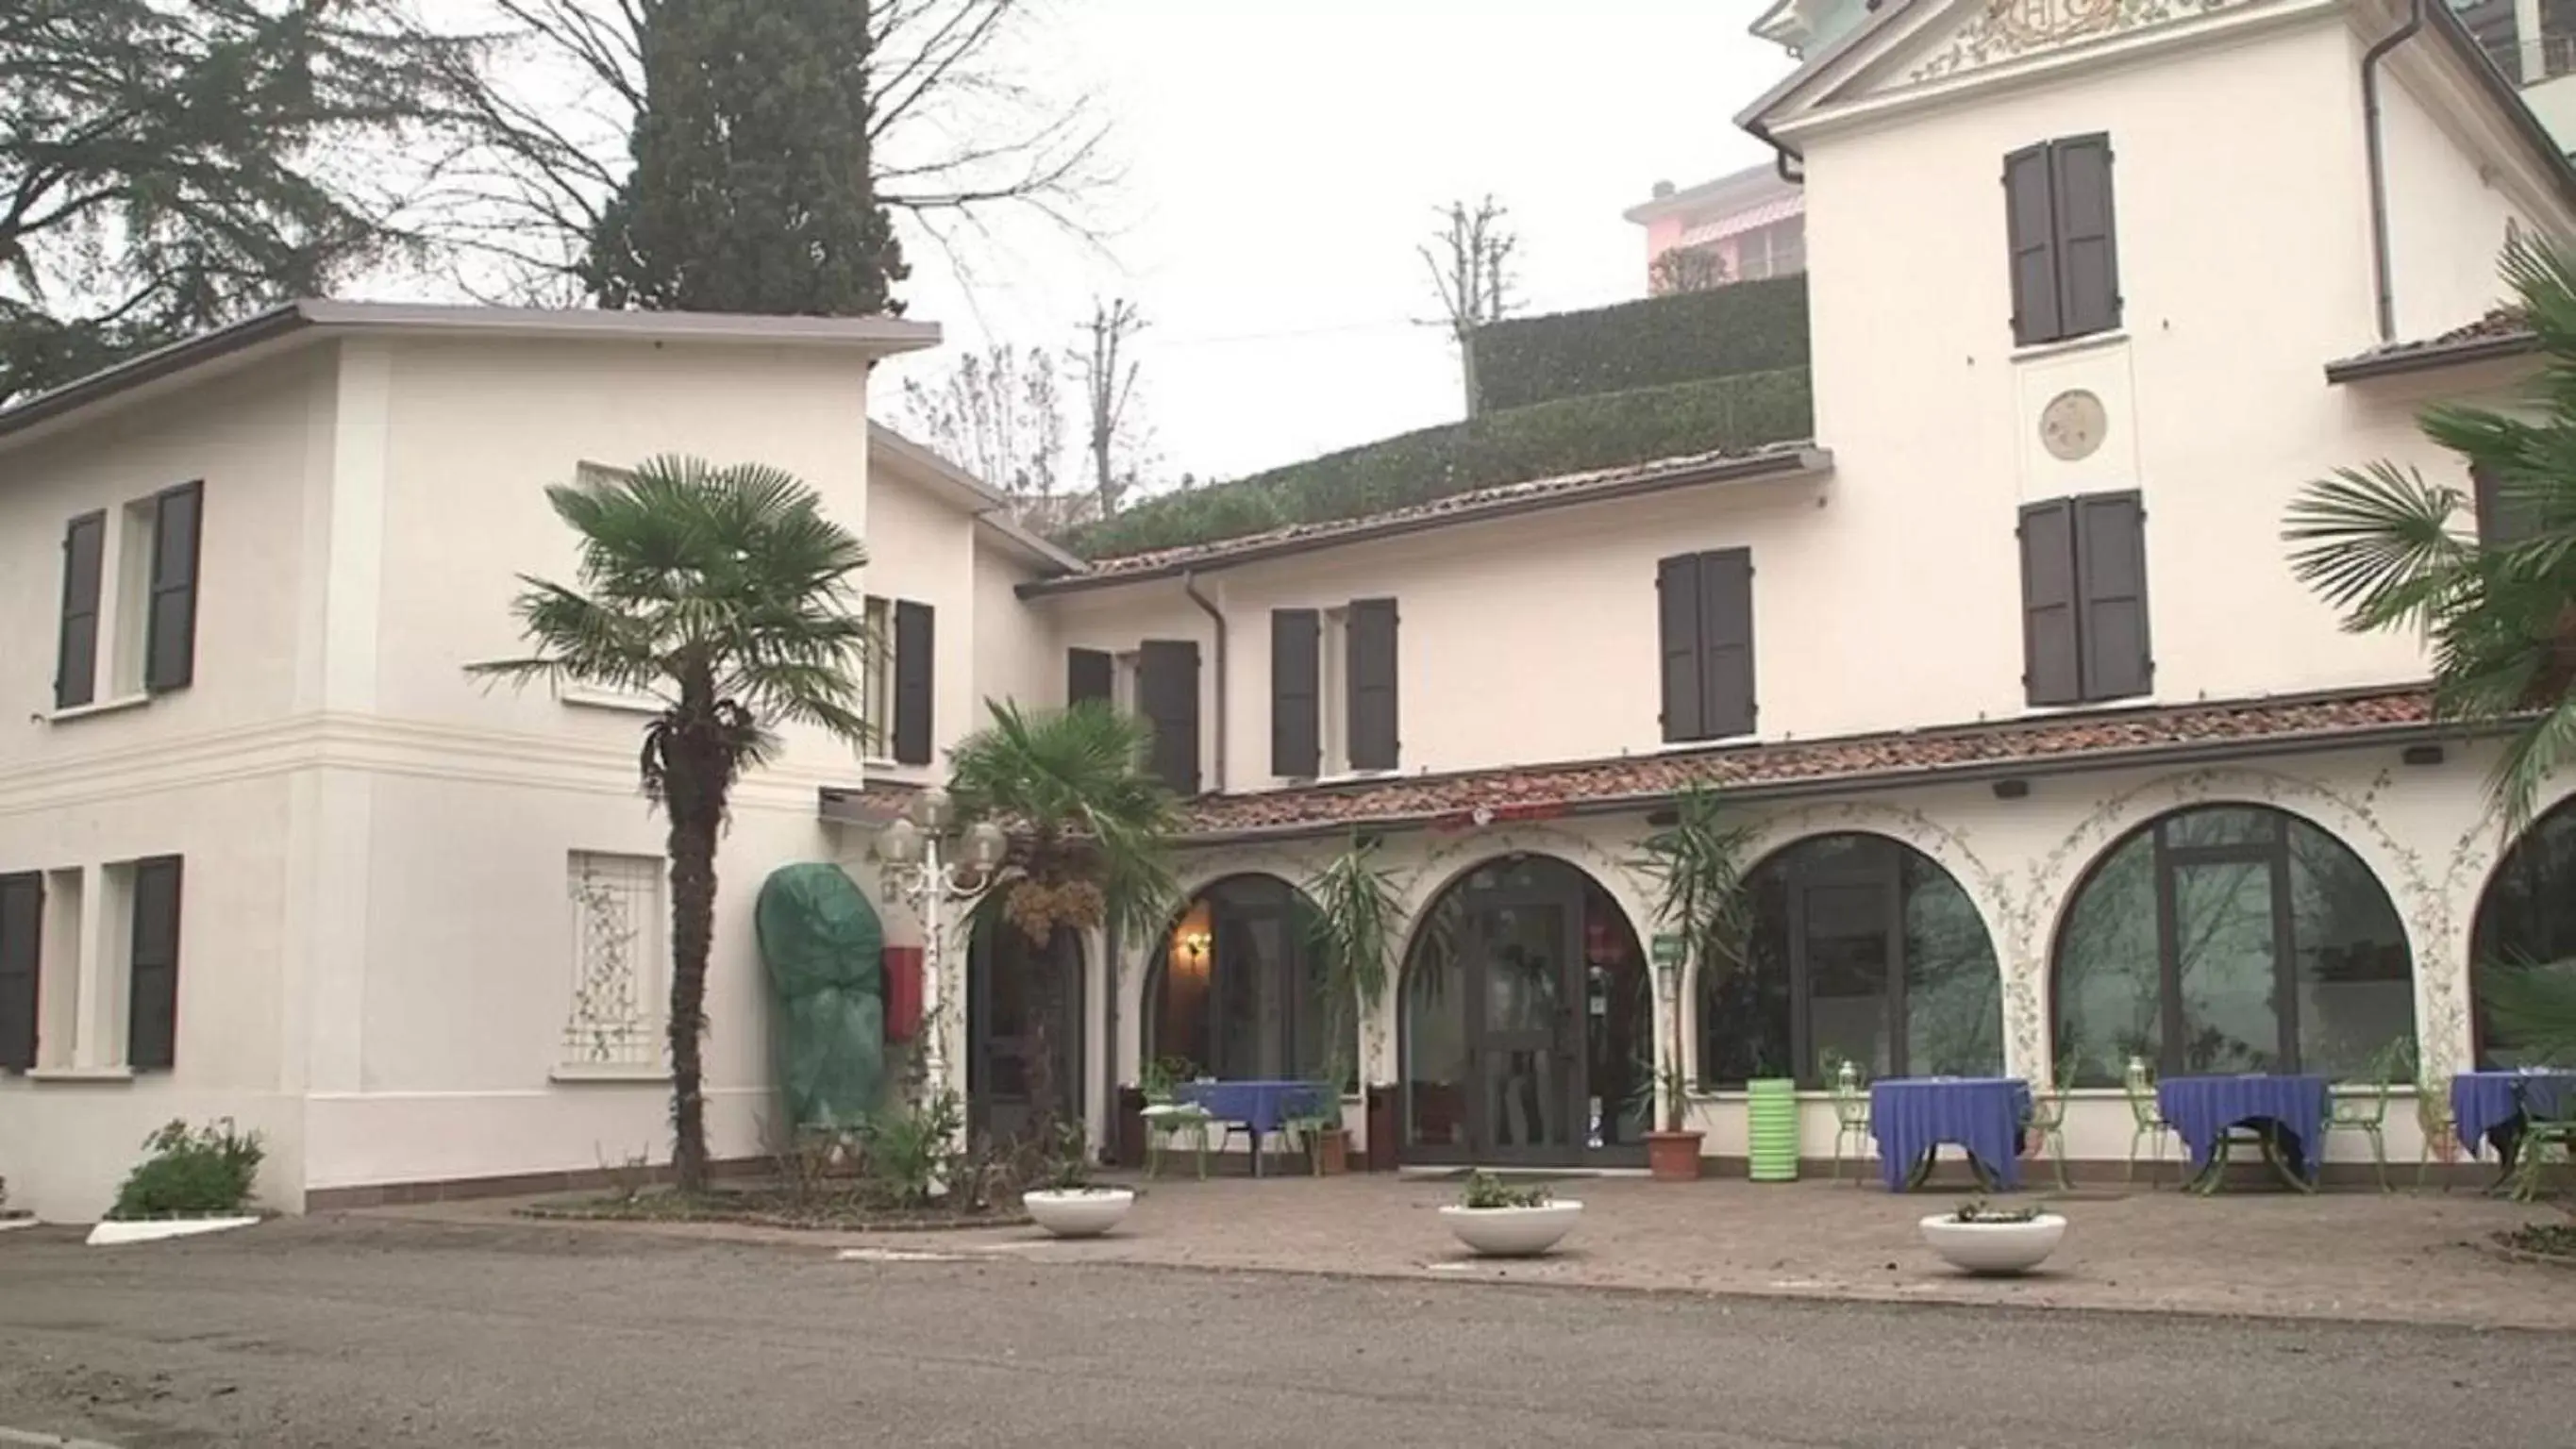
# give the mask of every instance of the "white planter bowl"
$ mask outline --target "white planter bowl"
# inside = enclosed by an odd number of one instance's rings
[[[1093,1188],[1073,1190],[1041,1190],[1024,1193],[1023,1204],[1037,1225],[1054,1236],[1064,1238],[1096,1237],[1115,1227],[1126,1215],[1134,1202],[1133,1190],[1122,1188]]]
[[[262,1220],[255,1216],[227,1216],[117,1221],[102,1221],[95,1225],[86,1242],[92,1246],[123,1245],[199,1235],[254,1225]]]
[[[1926,1244],[1946,1262],[1968,1273],[1983,1275],[2013,1275],[2034,1268],[2050,1255],[2062,1239],[2068,1221],[2061,1215],[2044,1213],[2026,1222],[1959,1223],[1945,1214],[1921,1218],[1919,1226]]]
[[[1474,1208],[1454,1204],[1440,1207],[1440,1215],[1455,1236],[1476,1255],[1494,1257],[1528,1257],[1548,1252],[1573,1228],[1583,1209],[1581,1200],[1565,1200],[1532,1207]]]

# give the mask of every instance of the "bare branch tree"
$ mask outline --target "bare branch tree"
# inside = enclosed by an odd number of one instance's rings
[[[1729,281],[1724,257],[1705,247],[1670,247],[1655,256],[1648,269],[1650,295],[1658,296],[1713,290]]]
[[[1066,424],[1054,358],[1048,350],[1033,347],[1020,352],[998,344],[985,352],[961,354],[935,384],[907,378],[901,388],[906,425],[942,454],[1006,494],[1023,520],[1037,526],[1053,526],[1061,509],[1058,490],[1064,479]]]
[[[1508,224],[1508,211],[1488,195],[1472,209],[1461,200],[1440,211],[1444,224],[1419,250],[1445,314],[1445,323],[1460,348],[1467,416],[1474,417],[1480,406],[1475,354],[1475,334],[1480,327],[1502,318],[1517,303],[1511,258],[1519,240]]]
[[[983,232],[988,215],[1008,207],[1033,212],[1077,237],[1098,240],[1082,214],[1083,199],[1115,179],[1103,156],[1107,127],[1089,95],[1057,95],[1022,80],[1017,49],[1036,19],[1041,0],[871,0],[870,133],[878,201],[909,216],[956,261],[962,232]],[[465,245],[499,264],[513,293],[550,300],[579,295],[577,270],[606,205],[631,166],[627,140],[646,101],[642,56],[662,0],[484,0],[507,32],[500,62],[475,79],[476,140],[439,160],[432,202]]]
[[[1139,372],[1138,362],[1124,356],[1125,344],[1146,327],[1141,311],[1123,298],[1103,303],[1095,298],[1094,315],[1086,325],[1088,351],[1076,352],[1075,363],[1084,377],[1087,401],[1088,437],[1097,514],[1101,519],[1115,515],[1120,498],[1134,485],[1139,469],[1136,455],[1141,449],[1140,425],[1130,411]]]

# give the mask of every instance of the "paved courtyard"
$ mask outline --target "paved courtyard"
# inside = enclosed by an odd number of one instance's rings
[[[1624,1178],[1563,1181],[1556,1191],[1587,1202],[1584,1220],[1558,1256],[1505,1265],[1465,1259],[1440,1225],[1435,1208],[1456,1198],[1454,1182],[1362,1174],[1324,1179],[1290,1175],[1264,1180],[1169,1177],[1152,1182],[1119,1235],[1090,1242],[1054,1242],[1029,1229],[875,1236],[657,1227],[606,1229],[1070,1263],[1117,1263],[1404,1278],[1462,1279],[1710,1293],[2250,1315],[2576,1330],[2576,1272],[2502,1261],[2483,1247],[2493,1231],[2555,1214],[2474,1193],[2333,1191],[2310,1196],[2261,1189],[2202,1198],[2168,1189],[2090,1189],[2047,1201],[2072,1220],[2066,1242],[2041,1276],[1999,1283],[1954,1275],[1920,1246],[1915,1219],[1954,1207],[1964,1194],[1936,1191],[1904,1195],[1816,1180],[1769,1186],[1732,1178],[1678,1186]],[[508,1203],[464,1203],[404,1211],[453,1222],[507,1219]]]
[[[446,1223],[357,1216],[274,1223],[223,1237],[118,1250],[88,1250],[69,1229],[0,1235],[0,1444],[105,1444],[127,1449],[316,1449],[409,1444],[524,1449],[638,1445],[1400,1445],[2029,1446],[2282,1446],[2552,1448],[2567,1443],[2564,1397],[2533,1388],[2562,1375],[2576,1338],[2514,1331],[1582,1291],[1401,1277],[1186,1271],[999,1251],[934,1262],[841,1259],[826,1241],[789,1245],[512,1222]],[[1317,1207],[1404,1214],[1439,1197],[1431,1188],[1356,1180],[1158,1190],[1139,1237],[1097,1246],[1094,1257],[1179,1256],[1203,1217],[1288,1258],[1333,1254],[1338,1240]],[[1720,1226],[1749,1213],[1734,1189],[1668,1190],[1609,1183],[1582,1268],[1599,1274],[1677,1223]],[[1360,1222],[1346,1235],[1350,1268],[1386,1268],[1400,1239],[1424,1262],[1440,1257],[1428,1231]],[[1913,1205],[1792,1190],[1825,1232],[1847,1211],[1888,1224]],[[1908,1255],[1855,1228],[1851,1241],[1910,1271]],[[2437,1254],[2412,1269],[2431,1282],[2461,1264]],[[2275,1213],[2270,1222],[2296,1239],[2315,1225]]]

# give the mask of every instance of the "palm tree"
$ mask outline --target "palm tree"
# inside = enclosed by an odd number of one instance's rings
[[[524,658],[473,666],[471,672],[516,683],[572,681],[651,696],[663,707],[646,727],[639,768],[646,794],[666,812],[673,943],[668,1038],[673,1078],[674,1174],[681,1192],[703,1190],[707,1165],[701,1056],[705,985],[717,885],[715,854],[733,784],[775,752],[781,723],[818,727],[855,744],[866,736],[856,679],[869,642],[864,618],[853,612],[849,578],[867,559],[860,541],[822,513],[818,494],[794,477],[757,464],[718,468],[693,458],[662,457],[602,480],[548,488],[552,508],[581,538],[577,588],[527,576],[512,609],[535,652]]]
[[[1142,766],[1151,733],[1140,720],[1091,701],[1060,710],[1026,711],[1010,702],[987,702],[991,722],[952,750],[949,790],[964,814],[1004,823],[1014,839],[1000,878],[977,905],[977,930],[1016,929],[1036,950],[993,957],[1039,962],[1030,985],[1029,1095],[1035,1123],[1042,1129],[1054,1111],[1052,1053],[1046,1030],[1054,1009],[1054,973],[1044,965],[1058,932],[1106,926],[1120,941],[1152,940],[1160,935],[1175,889],[1166,842],[1178,818],[1173,794]]]
[[[2414,470],[2384,460],[2310,483],[2290,505],[2285,532],[2294,573],[2342,613],[2350,632],[2416,631],[2430,642],[2434,714],[2441,720],[2502,727],[2507,743],[2489,779],[2489,796],[2509,834],[2525,829],[2546,782],[2576,757],[2576,259],[2529,235],[2519,233],[2506,245],[2500,269],[2513,297],[2508,310],[2533,332],[2543,362],[2530,396],[2536,412],[2530,420],[2456,404],[2433,405],[2419,417],[2423,432],[2493,481],[2492,506],[2515,527],[2481,540],[2474,503],[2454,486],[2428,482]],[[2498,1020],[2520,1034],[2576,1040],[2576,977],[2498,968],[2487,969],[2520,978],[2494,998]]]

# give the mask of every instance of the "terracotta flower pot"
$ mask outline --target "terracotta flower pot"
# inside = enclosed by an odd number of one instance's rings
[[[1701,1149],[1705,1134],[1694,1130],[1675,1132],[1651,1132],[1647,1134],[1648,1158],[1652,1179],[1659,1181],[1696,1181],[1702,1176]]]

